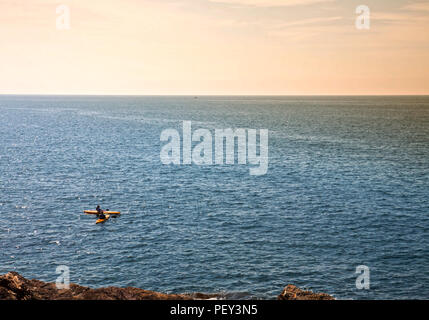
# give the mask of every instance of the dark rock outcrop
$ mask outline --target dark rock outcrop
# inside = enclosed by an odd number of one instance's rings
[[[57,290],[55,283],[48,283],[37,280],[29,280],[14,272],[10,272],[0,277],[0,300],[179,300],[208,299],[216,296],[199,293],[193,294],[167,294],[150,291],[132,287],[122,288],[114,287],[110,287],[94,289],[74,284],[70,284],[70,288]]]
[[[292,284],[288,284],[284,289],[280,295],[278,296],[278,300],[333,300],[335,299],[331,296],[325,293],[314,293],[311,291],[307,291],[300,289]]]
[[[226,297],[219,294],[205,294],[201,293],[185,294],[167,294],[130,287],[124,288],[110,287],[94,289],[74,284],[70,284],[70,289],[63,289],[59,290],[54,283],[49,283],[37,280],[29,280],[14,272],[10,272],[0,277],[0,300],[188,300],[223,299]],[[317,294],[310,291],[304,291],[292,285],[288,285],[278,297],[279,300],[331,300],[334,298],[324,293]]]

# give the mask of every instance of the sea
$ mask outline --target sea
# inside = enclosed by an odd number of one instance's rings
[[[2,95],[0,100],[0,275],[14,270],[25,277],[54,282],[64,279],[64,266],[71,282],[90,287],[129,286],[169,293],[217,293],[225,299],[274,299],[288,283],[301,288],[330,294],[339,299],[429,299],[429,96],[78,96]],[[250,175],[249,164],[220,164],[206,165],[164,164],[159,157],[165,142],[160,139],[163,130],[174,129],[182,136],[183,121],[192,121],[192,130],[207,129],[214,135],[216,129],[268,129],[268,170],[263,175]],[[103,224],[95,224],[96,217],[82,213],[97,206],[123,213]]]

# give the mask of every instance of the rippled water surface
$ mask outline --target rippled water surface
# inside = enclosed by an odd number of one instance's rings
[[[332,294],[338,298],[361,299],[429,298],[429,97],[88,97],[0,96],[0,273],[16,270],[26,277],[55,282],[57,265],[69,265],[72,282],[94,287],[109,286],[133,286],[165,292],[223,292],[235,298],[274,298],[287,283]],[[164,166],[160,160],[160,135],[163,129],[176,128],[181,132],[182,120],[191,120],[194,128],[261,128],[269,130],[269,170],[265,176],[251,176],[247,165],[219,166]],[[95,225],[94,217],[82,215],[83,209],[94,209],[98,203],[105,208],[122,211],[123,215],[102,225]],[[357,290],[355,285],[357,265],[367,265],[370,269],[371,290]]]

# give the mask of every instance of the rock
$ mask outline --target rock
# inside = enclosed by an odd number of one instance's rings
[[[94,289],[74,284],[70,284],[70,288],[58,290],[54,283],[48,283],[37,280],[29,280],[14,272],[10,272],[0,277],[0,300],[174,300],[182,300],[207,299],[215,295],[195,294],[167,294],[130,287],[124,288],[110,287]]]
[[[125,288],[109,287],[93,289],[75,284],[70,284],[70,289],[57,289],[55,283],[49,283],[37,280],[29,280],[14,272],[10,272],[0,277],[0,300],[197,300],[220,299],[225,299],[226,297],[220,294],[206,294],[202,293],[182,294],[167,294],[130,287]],[[301,290],[295,286],[289,284],[278,297],[278,300],[333,300],[334,298],[327,294]]]
[[[38,298],[33,295],[29,281],[15,272],[11,272],[0,277],[0,299],[15,300],[26,300]]]
[[[311,291],[307,291],[300,289],[292,284],[288,284],[284,289],[280,295],[278,296],[278,300],[335,300],[333,297],[325,293],[314,293]]]

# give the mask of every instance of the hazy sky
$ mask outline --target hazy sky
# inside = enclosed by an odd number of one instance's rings
[[[0,93],[81,94],[346,94],[429,94],[429,0],[169,0],[0,0]],[[367,5],[371,10],[370,30],[358,30],[355,26],[357,5]],[[70,7],[70,30],[58,30],[56,26],[57,15],[56,10],[60,4]]]

